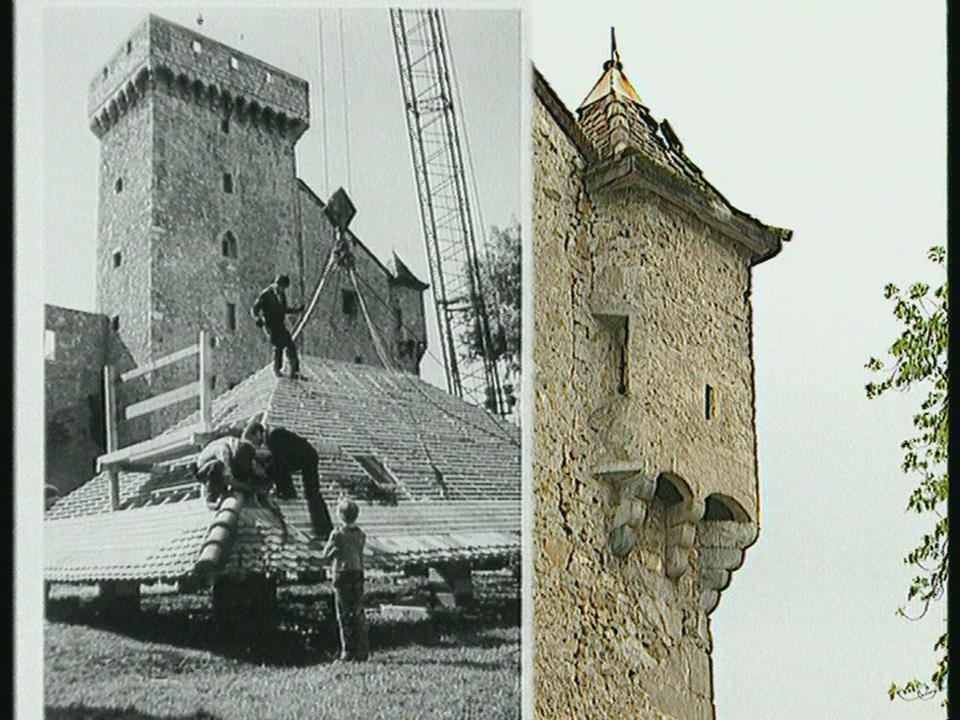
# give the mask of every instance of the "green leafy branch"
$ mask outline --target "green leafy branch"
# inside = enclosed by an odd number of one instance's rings
[[[949,400],[947,354],[948,336],[948,286],[946,280],[933,291],[927,283],[915,283],[904,291],[892,283],[884,288],[884,297],[893,302],[893,313],[902,326],[901,334],[888,350],[892,362],[886,363],[871,357],[865,367],[881,375],[881,379],[866,385],[867,398],[874,399],[891,390],[905,391],[915,387],[925,388],[926,396],[912,420],[917,434],[901,442],[903,472],[918,477],[918,483],[909,496],[907,510],[922,514],[931,514],[934,520],[933,528],[921,538],[920,544],[904,558],[904,562],[917,569],[907,593],[907,605],[917,609],[912,615],[905,606],[898,609],[898,615],[915,620],[924,617],[935,602],[943,598],[948,582],[948,525],[946,514],[949,481],[947,467],[949,424]],[[888,691],[891,699],[927,699],[943,694],[942,706],[947,706],[945,693],[948,675],[948,637],[944,632],[933,646],[938,660],[928,682],[913,678],[902,684],[892,683]],[[941,268],[945,268],[946,252],[941,246],[929,250],[929,259]]]

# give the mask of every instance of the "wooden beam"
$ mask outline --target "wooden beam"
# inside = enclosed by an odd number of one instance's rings
[[[211,380],[212,366],[211,337],[207,331],[201,330],[199,336],[199,380],[200,386],[199,391],[200,401],[200,426],[203,431],[208,431],[212,424],[212,395]]]
[[[115,380],[115,369],[107,364],[103,369],[103,392],[105,427],[105,448],[108,453],[115,451],[118,447],[117,426],[117,414]]]
[[[119,476],[117,471],[111,468],[107,470],[107,475],[109,487],[109,494],[110,510],[117,510],[119,506]]]
[[[215,438],[215,434],[198,432],[194,426],[163,437],[153,438],[99,457],[97,461],[98,471],[111,468],[122,470],[129,463],[154,465],[189,457]]]
[[[168,365],[197,353],[201,349],[195,344],[126,372],[120,375],[120,381],[125,382],[149,373]]]
[[[201,387],[199,382],[193,382],[178,388],[161,394],[148,399],[128,406],[125,411],[125,418],[129,420],[159,409],[188,399],[201,393]]]

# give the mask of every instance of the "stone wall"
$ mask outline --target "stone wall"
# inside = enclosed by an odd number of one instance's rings
[[[394,357],[398,367],[415,374],[419,374],[421,360],[426,348],[426,321],[423,290],[400,282],[392,282],[391,293],[396,314],[395,321],[396,330],[393,342]]]
[[[52,345],[45,361],[45,387],[46,483],[57,487],[63,493],[69,492],[93,476],[95,460],[104,450],[104,437],[102,405],[102,369],[106,361],[108,318],[102,315],[47,305],[45,309],[45,331],[52,334]]]
[[[120,45],[91,80],[88,89],[88,114],[93,115],[114,97],[116,92],[149,62],[169,68],[175,74],[184,74],[193,79],[199,76],[231,95],[256,99],[290,116],[306,121],[309,116],[306,81],[192,30],[151,14]]]
[[[714,717],[708,615],[754,537],[758,506],[753,417],[749,255],[714,230],[654,194],[634,189],[587,193],[583,179],[587,161],[569,133],[569,121],[538,97],[533,110],[534,193],[533,203],[535,419],[534,432],[535,555],[534,559],[535,683],[537,715],[544,718],[632,717],[707,720]],[[711,388],[710,418],[706,411],[707,385]]]
[[[199,329],[206,329],[218,339],[213,370],[217,377],[215,390],[225,389],[268,363],[272,350],[249,312],[259,292],[281,272],[292,278],[288,298],[292,305],[300,302],[301,274],[299,241],[296,228],[296,187],[293,138],[252,122],[230,118],[225,132],[222,114],[184,94],[174,90],[155,93],[155,213],[162,232],[152,246],[152,354],[157,358],[195,342]],[[235,242],[235,254],[232,247],[224,254],[224,240]],[[228,321],[228,304],[233,305],[233,328]]]
[[[426,341],[421,291],[403,287],[392,281],[392,274],[362,243],[354,242],[355,269],[359,286],[369,314],[391,363],[407,371],[418,372],[419,364],[400,352],[399,340],[415,333],[417,341]],[[346,271],[335,267],[324,286],[309,325],[305,330],[304,347],[307,354],[343,361],[381,365],[360,307],[352,284]],[[323,213],[323,203],[305,187],[300,192],[300,213],[303,224],[303,240],[310,281],[306,287],[309,295],[321,273],[334,241],[334,229]],[[403,335],[398,319],[409,329]]]

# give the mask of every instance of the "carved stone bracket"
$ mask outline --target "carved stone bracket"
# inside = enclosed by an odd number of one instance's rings
[[[742,565],[746,549],[757,539],[758,527],[750,522],[722,521],[703,521],[697,525],[698,554],[700,561],[700,571],[699,575],[701,598],[701,607],[705,615],[709,615],[719,603],[720,594],[730,583],[731,573]]]
[[[609,546],[613,554],[618,557],[624,557],[636,543],[640,529],[647,516],[648,503],[652,502],[656,488],[656,479],[640,473],[636,473],[615,481],[614,517],[608,539]]]
[[[679,577],[685,573],[689,567],[690,550],[694,547],[696,536],[696,524],[703,515],[704,509],[704,501],[695,497],[689,497],[672,506],[667,514],[667,528],[664,555],[664,567],[667,577],[674,579]]]

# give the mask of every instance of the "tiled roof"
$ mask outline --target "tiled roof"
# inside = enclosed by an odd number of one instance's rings
[[[737,208],[706,179],[700,169],[685,153],[682,143],[667,120],[658,122],[642,101],[623,71],[617,55],[604,64],[603,73],[579,107],[576,121],[539,72],[534,73],[535,94],[563,131],[590,164],[587,171],[587,190],[595,190],[607,176],[619,177],[622,173],[620,163],[635,157],[651,171],[644,171],[653,186],[675,198],[696,197],[695,205],[723,224],[729,222],[737,233],[746,232],[763,246],[755,250],[755,262],[760,262],[779,252],[782,243],[791,239],[792,231],[768,225]]]
[[[220,427],[239,425],[260,414],[268,425],[283,426],[306,437],[320,453],[321,492],[333,516],[337,499],[348,495],[361,503],[360,525],[367,532],[369,563],[385,567],[460,559],[515,556],[519,551],[520,513],[520,458],[518,429],[410,375],[376,368],[304,357],[301,362],[306,381],[275,378],[269,366],[213,401],[213,423]],[[100,474],[59,501],[46,514],[46,579],[63,581],[178,578],[190,573],[214,515],[190,486],[187,456],[166,474],[120,472],[120,510],[110,510],[108,477]],[[269,510],[245,506],[221,572],[262,572],[290,579],[318,570],[317,554],[323,539],[314,537],[298,477],[299,499],[279,503],[290,532],[285,539],[282,526]],[[373,454],[388,469],[399,485],[395,494],[384,496],[354,456]],[[167,433],[196,422],[196,417],[188,417]]]

